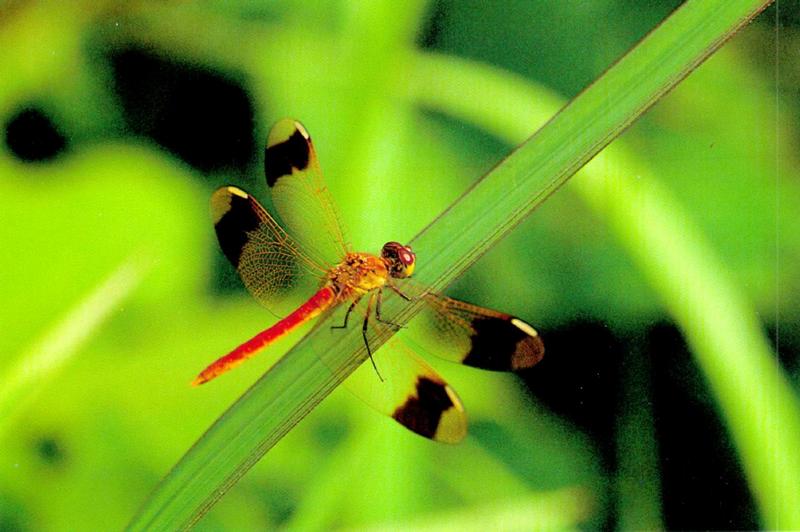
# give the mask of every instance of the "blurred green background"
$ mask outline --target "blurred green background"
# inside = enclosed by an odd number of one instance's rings
[[[292,339],[202,390],[187,385],[200,369],[275,320],[248,296],[217,248],[206,202],[214,187],[235,183],[269,204],[262,173],[262,145],[271,124],[285,115],[300,119],[313,135],[325,174],[355,248],[372,252],[388,239],[407,241],[512,148],[483,131],[408,100],[406,87],[415,81],[413,54],[438,52],[493,65],[569,98],[586,86],[676,7],[678,2],[433,1],[398,4],[242,0],[237,2],[7,2],[0,7],[0,154],[2,303],[0,313],[0,530],[116,529],[125,525],[160,479],[200,435],[291,343]],[[461,396],[471,419],[470,437],[459,447],[435,444],[413,435],[337,390],[231,490],[198,526],[204,529],[442,526],[492,519],[506,526],[733,529],[762,525],[720,412],[670,314],[605,223],[568,185],[471,269],[447,293],[521,316],[541,330],[548,352],[542,364],[519,377],[485,373],[431,360]],[[666,186],[695,223],[757,313],[795,390],[798,382],[800,255],[798,128],[800,10],[794,1],[763,13],[619,139]]]

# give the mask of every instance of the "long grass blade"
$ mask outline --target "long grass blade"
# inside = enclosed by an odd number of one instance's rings
[[[78,353],[80,349],[119,305],[126,299],[140,282],[150,266],[136,256],[126,260],[62,319],[49,330],[20,356],[14,365],[0,377],[0,437],[42,388]]]
[[[609,225],[649,281],[683,331],[719,403],[722,414],[732,434],[766,526],[776,529],[800,529],[800,440],[800,404],[768,343],[756,314],[696,226],[671,195],[648,170],[615,144],[584,167],[571,186]],[[409,96],[418,102],[482,127],[513,144],[524,138],[532,124],[545,123],[549,111],[563,105],[557,96],[520,78],[493,68],[443,56],[426,55],[417,57],[417,84]],[[627,168],[627,173],[608,176],[608,168]],[[468,94],[457,89],[464,86],[478,88]]]
[[[418,255],[427,259],[418,277],[438,288],[444,287],[518,223],[666,91],[672,87],[764,6],[765,2],[720,1],[688,2],[575,100],[537,134],[463,196],[413,242]],[[277,441],[365,359],[359,332],[354,328],[334,342],[323,322],[263,377],[218,420],[170,472],[131,523],[131,530],[165,530],[191,526]],[[384,309],[394,322],[404,323],[416,310],[395,298],[385,301]],[[376,346],[387,338],[373,338]],[[586,116],[594,117],[594,122],[586,123]]]

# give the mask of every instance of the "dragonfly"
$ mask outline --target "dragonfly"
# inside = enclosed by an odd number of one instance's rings
[[[291,288],[309,281],[315,293],[274,324],[210,364],[192,382],[199,386],[225,373],[318,316],[340,306],[348,304],[343,323],[331,329],[346,328],[355,309],[359,310],[363,337],[372,367],[362,363],[343,384],[369,405],[419,435],[439,442],[456,443],[467,434],[467,419],[463,405],[452,387],[405,342],[392,339],[373,353],[367,335],[369,327],[398,327],[381,315],[382,295],[388,289],[407,300],[424,300],[422,340],[417,346],[430,346],[435,356],[485,370],[516,371],[532,367],[542,359],[545,346],[536,330],[520,318],[460,301],[414,285],[411,278],[416,266],[416,255],[410,246],[389,240],[378,254],[353,251],[345,235],[331,195],[323,179],[317,153],[308,132],[300,122],[287,118],[275,123],[267,139],[264,160],[265,176],[275,209],[287,230],[251,195],[236,186],[222,186],[211,196],[211,210],[216,234],[222,252],[237,271],[246,288],[261,303],[278,316]]]

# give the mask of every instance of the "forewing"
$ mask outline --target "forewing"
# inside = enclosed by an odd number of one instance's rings
[[[255,298],[278,316],[286,311],[280,305],[290,288],[297,285],[299,281],[312,277],[320,278],[325,272],[324,266],[317,263],[302,252],[297,242],[292,239],[251,195],[234,186],[226,186],[215,191],[211,199],[211,207],[215,230],[222,251],[237,271],[245,285]]]
[[[447,443],[456,443],[463,439],[467,431],[467,419],[461,402],[457,395],[435,371],[398,340],[393,338],[374,355],[380,378],[369,361],[362,364],[344,383],[351,392],[377,411],[391,417],[410,430],[427,438]]]
[[[432,354],[444,359],[487,370],[502,371],[515,371],[532,367],[544,357],[544,345],[538,333],[531,325],[516,317],[433,293],[424,293],[425,308],[408,326],[407,333],[412,340]]]
[[[293,119],[284,119],[275,124],[270,133],[265,150],[265,173],[267,184],[271,191],[273,204],[292,235],[313,255],[318,255],[322,262],[329,264],[338,264],[349,249],[330,193],[323,179],[318,158],[311,139],[303,125]]]

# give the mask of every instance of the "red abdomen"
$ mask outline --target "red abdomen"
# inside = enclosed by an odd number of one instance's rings
[[[290,314],[272,326],[241,345],[228,354],[218,359],[201,372],[192,383],[196,386],[204,383],[231,369],[245,360],[253,356],[276,340],[282,337],[309,320],[317,316],[332,305],[335,300],[335,294],[332,286],[325,286],[316,293],[312,297]]]

